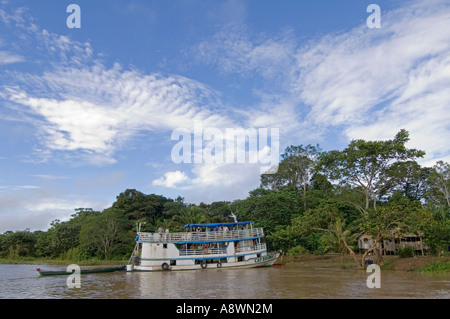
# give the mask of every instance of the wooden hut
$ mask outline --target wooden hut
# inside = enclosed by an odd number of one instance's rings
[[[377,248],[381,250],[383,255],[396,255],[398,250],[399,249],[403,249],[407,247],[412,247],[413,251],[417,254],[419,253],[423,255],[429,248],[423,242],[422,237],[416,235],[408,234],[410,235],[405,235],[399,238],[391,238],[383,239],[381,243],[378,243]],[[358,238],[358,247],[360,251],[368,250],[372,247],[374,242],[372,236],[362,233]]]

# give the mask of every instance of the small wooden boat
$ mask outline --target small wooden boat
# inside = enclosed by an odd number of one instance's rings
[[[122,266],[113,267],[107,268],[99,268],[85,269],[81,269],[80,272],[81,274],[102,273],[112,272],[125,270],[126,266],[124,265]],[[43,270],[40,268],[36,268],[36,269],[39,273],[42,276],[63,275],[70,275],[74,272],[69,272],[65,270],[47,271]]]

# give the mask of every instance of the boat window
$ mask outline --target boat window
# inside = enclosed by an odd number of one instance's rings
[[[167,244],[163,244],[163,249],[167,249]]]

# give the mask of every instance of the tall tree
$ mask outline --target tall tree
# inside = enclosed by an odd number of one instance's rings
[[[28,229],[23,231],[11,232],[6,232],[3,236],[2,234],[3,239],[1,242],[2,250],[1,255],[10,257],[23,256],[33,256],[35,249],[35,245],[37,241],[36,235]]]
[[[68,221],[62,222],[58,220],[54,220],[51,224],[52,228],[50,229],[51,235],[51,248],[52,256],[56,257],[62,254],[70,249],[77,247],[79,244],[79,235],[81,227],[81,224],[72,219]]]
[[[153,194],[147,195],[141,192],[134,189],[128,189],[116,196],[116,200],[111,207],[122,210],[129,219],[134,220],[138,220],[144,218],[151,218],[158,217],[162,216],[164,208],[164,204],[169,200],[165,197]]]
[[[405,196],[418,200],[423,199],[429,188],[429,184],[427,181],[432,169],[428,167],[422,167],[415,161],[411,161],[399,162],[395,162],[383,173],[382,180],[380,183],[380,190],[379,195],[389,197],[396,191],[400,191]]]
[[[362,224],[360,224],[361,230],[367,234],[372,236],[373,244],[363,257],[363,261],[368,252],[374,251],[377,265],[383,266],[383,262],[381,254],[381,244],[384,239],[400,238],[408,234],[414,234],[422,235],[421,229],[429,220],[430,214],[422,207],[421,202],[402,195],[398,190],[389,200],[386,204],[380,207],[377,211],[373,210],[369,210],[367,214],[363,216]]]
[[[189,205],[187,208],[178,214],[173,216],[171,225],[172,224],[177,229],[182,229],[183,226],[189,224],[198,224],[205,223],[209,220],[207,214],[204,209],[201,208],[194,205]]]
[[[301,190],[303,197],[303,202],[304,210],[306,210],[306,199],[307,185],[311,178],[316,160],[321,152],[320,146],[304,145],[295,146],[291,145],[285,149],[285,153],[281,155],[282,159],[279,165],[277,173],[273,174],[265,174],[261,175],[261,187],[275,190],[279,190],[283,188],[287,188],[291,190]]]
[[[101,213],[90,215],[83,225],[80,232],[80,244],[85,250],[98,253],[102,257],[106,259],[110,258],[115,248],[127,242],[126,231],[128,222],[127,221],[120,210],[112,208],[108,208]]]
[[[232,203],[231,207],[233,211],[241,221],[246,220],[255,221],[256,227],[264,227],[264,230],[267,234],[273,232],[277,226],[281,225],[285,226],[289,225],[292,218],[300,213],[299,202],[296,191],[285,189],[278,191],[258,188],[250,192],[250,196],[244,200],[238,200]]]
[[[435,202],[436,205],[443,207],[447,209],[450,208],[450,164],[442,161],[438,161],[434,166],[432,171],[428,178],[428,182],[431,188],[428,194],[428,198]]]
[[[373,202],[373,208],[376,209],[376,197],[383,187],[383,182],[382,178],[386,171],[396,162],[411,160],[422,156],[426,153],[419,150],[406,148],[405,144],[409,139],[409,133],[403,129],[398,132],[393,140],[379,141],[352,140],[348,146],[342,151],[334,151],[325,152],[320,155],[318,168],[324,173],[328,175],[330,179],[339,180],[342,184],[347,185],[356,189],[361,189],[365,196],[365,210],[369,208],[371,199]]]

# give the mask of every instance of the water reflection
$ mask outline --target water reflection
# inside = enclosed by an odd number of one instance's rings
[[[218,269],[183,271],[151,272],[123,272],[81,275],[81,288],[67,288],[67,276],[39,277],[34,265],[0,265],[0,298],[110,298],[201,299],[260,299],[337,298],[439,298],[450,299],[450,274],[428,275],[417,273],[387,271],[381,272],[381,289],[369,289],[366,284],[368,274],[363,271],[307,267],[296,264],[288,265],[284,267],[261,268],[257,269]]]
[[[206,298],[210,299],[217,298],[241,298],[244,294],[250,298],[266,298],[267,294],[267,287],[270,287],[270,272],[265,269],[255,269],[223,270],[218,269],[216,270],[198,270],[170,272],[141,272],[128,274],[138,277],[137,295],[144,298],[174,298],[187,299]]]

